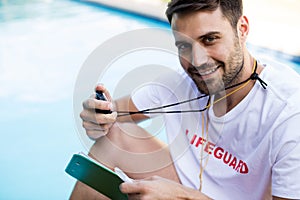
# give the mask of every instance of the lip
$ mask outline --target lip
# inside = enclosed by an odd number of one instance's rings
[[[211,77],[211,75],[212,77],[214,73],[218,71],[218,70],[221,66],[220,64],[219,66],[211,67],[208,69],[202,70],[204,69],[199,70],[201,69],[194,68],[193,70],[190,70],[190,73],[194,75],[192,76],[197,76],[202,78],[200,79],[207,79]]]
[[[216,66],[216,67],[205,70],[206,71],[202,70],[203,71],[198,70],[199,75],[204,76],[206,76],[212,74],[217,71],[220,66]]]

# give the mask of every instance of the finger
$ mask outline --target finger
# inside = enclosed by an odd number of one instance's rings
[[[80,118],[84,121],[91,122],[95,124],[100,124],[102,125],[107,124],[111,124],[115,122],[117,117],[117,112],[113,112],[110,114],[96,114],[95,112],[88,110],[83,110],[80,114]]]
[[[104,85],[105,84],[99,83],[98,83],[95,88],[95,91],[99,91],[104,92],[106,89]]]
[[[91,122],[87,121],[83,121],[82,124],[82,125],[86,130],[95,131],[108,131],[112,125],[113,124],[98,124]]]
[[[112,102],[112,98],[109,92],[106,88],[101,82],[100,84],[99,84],[95,87],[95,91],[99,91],[103,92],[106,97],[108,101]]]
[[[95,114],[96,120],[97,123],[100,124],[110,124],[115,122],[117,117],[117,112],[113,112],[110,114]]]
[[[125,182],[120,185],[120,189],[122,193],[131,194],[141,194],[145,192],[146,190],[145,186],[142,181],[135,181],[131,183]]]
[[[80,114],[80,118],[84,121],[92,122],[96,124],[99,124],[96,119],[95,114],[96,113],[89,110],[85,110],[87,109],[83,110]]]
[[[113,106],[111,102],[106,101],[98,100],[94,98],[90,98],[86,100],[85,100],[82,105],[84,109],[95,110],[93,109],[108,110],[112,110]]]

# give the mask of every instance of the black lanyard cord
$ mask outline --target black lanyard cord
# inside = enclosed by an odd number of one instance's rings
[[[250,80],[258,80],[263,88],[266,89],[267,83],[264,82],[258,75],[256,71],[257,69],[257,61],[255,61],[255,67],[253,72],[248,79],[245,80],[241,82],[234,85],[230,86],[224,89],[226,90],[236,87],[245,83]]]
[[[198,97],[190,99],[175,103],[169,104],[166,105],[153,108],[146,109],[139,111],[116,111],[121,114],[119,115],[118,113],[118,117],[126,116],[130,115],[139,114],[159,114],[170,113],[168,114],[177,113],[197,112],[202,112],[206,110],[209,106],[210,100],[210,96],[207,94],[205,94]],[[177,110],[171,111],[153,111],[156,110],[171,107],[182,104],[201,99],[207,97],[208,95],[209,97],[206,107],[202,109],[198,110],[189,110],[181,111]],[[260,77],[259,77],[256,71],[257,69],[257,62],[255,59],[255,66],[252,74],[251,74],[249,78],[241,82],[225,88],[225,90],[231,89],[235,87],[239,86],[246,83],[250,80],[258,80],[261,85],[265,90],[267,85]]]
[[[126,116],[136,114],[151,114],[168,113],[176,113],[193,112],[201,112],[207,109],[205,108],[200,110],[196,110],[178,111],[154,111],[152,110],[156,110],[170,107],[186,103],[197,100],[204,98],[210,95],[205,94],[198,97],[187,100],[186,100],[179,102],[166,105],[153,108],[146,109],[139,111],[116,111],[119,113],[125,113],[127,114],[118,115],[118,117]]]

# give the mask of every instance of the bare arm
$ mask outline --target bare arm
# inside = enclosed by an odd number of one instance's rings
[[[126,96],[116,100],[115,103],[115,109],[117,112],[120,111],[131,111],[135,112],[138,111],[138,110],[134,104],[130,96]],[[132,121],[137,123],[147,119],[149,118],[146,115],[142,114],[127,115],[121,116],[122,115],[120,112],[119,117],[117,117],[117,121],[122,122],[132,122]]]
[[[148,199],[171,199],[202,200],[207,200],[212,199],[197,190],[195,190],[184,186],[175,182],[157,176],[153,176],[142,180],[137,180],[132,183],[123,183],[120,188],[122,192],[127,194],[134,199],[139,199],[143,198]],[[272,200],[292,200],[290,199],[282,198],[273,196]]]
[[[156,176],[155,176],[141,180],[137,180],[132,183],[122,183],[120,186],[121,192],[129,194],[129,198],[136,199],[146,199],[177,200],[210,200],[210,198],[199,191],[191,188],[186,187],[180,184],[170,180]]]

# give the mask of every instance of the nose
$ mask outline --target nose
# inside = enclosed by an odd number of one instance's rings
[[[193,44],[191,59],[192,62],[191,62],[193,66],[200,66],[208,61],[208,57],[206,49],[199,44],[197,43],[195,44]]]

